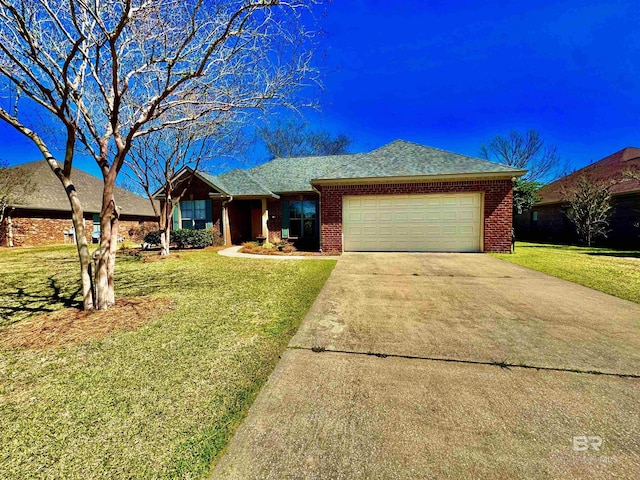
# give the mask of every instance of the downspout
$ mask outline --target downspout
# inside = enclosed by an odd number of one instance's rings
[[[233,196],[229,195],[227,200],[222,202],[223,214],[223,228],[224,242],[226,246],[231,246],[231,234],[230,230],[228,208],[228,204],[233,201]]]
[[[311,187],[314,192],[318,194],[318,203],[317,220],[318,224],[319,246],[319,251],[322,252],[322,232],[321,209],[321,197],[322,199],[321,192],[313,185],[311,185]]]

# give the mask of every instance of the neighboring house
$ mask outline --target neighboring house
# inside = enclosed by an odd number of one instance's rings
[[[640,230],[638,226],[640,215],[640,182],[624,176],[624,171],[640,169],[640,149],[628,147],[543,187],[539,192],[541,201],[530,210],[516,216],[514,221],[518,238],[525,240],[544,241],[562,243],[573,243],[577,241],[575,228],[566,215],[568,204],[563,198],[563,190],[570,190],[580,176],[585,176],[593,181],[613,182],[611,188],[613,209],[610,224],[610,231],[606,239],[602,239],[599,243],[622,248],[631,247],[637,248],[640,240]]]
[[[173,212],[173,228],[198,228],[215,227],[221,230],[227,244],[237,244],[263,237],[274,243],[282,239],[292,242],[300,249],[335,251],[451,251],[459,252],[510,251],[512,226],[512,179],[526,173],[507,166],[398,140],[368,153],[296,158],[279,158],[248,170],[237,169],[217,176],[185,169],[181,174],[183,181],[176,190],[176,198],[181,198]]]
[[[33,246],[71,243],[75,241],[69,201],[62,185],[45,160],[21,164],[10,168],[20,169],[31,180],[30,191],[19,204],[13,205],[6,212],[7,217],[0,225],[0,246],[9,246],[12,239],[13,246]],[[137,234],[143,229],[147,231],[157,229],[157,221],[149,200],[117,187],[115,193],[117,205],[122,208],[119,226],[119,236],[125,239]],[[87,240],[97,242],[100,230],[99,215],[101,208],[103,181],[78,169],[73,170],[72,179],[77,190],[84,210],[85,228]]]

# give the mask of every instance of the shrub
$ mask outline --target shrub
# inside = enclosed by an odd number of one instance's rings
[[[203,248],[212,245],[213,239],[213,233],[209,230],[203,230],[181,229],[179,230],[171,231],[171,242],[176,244],[177,248],[182,249],[187,247],[196,248]]]
[[[189,245],[193,248],[204,248],[213,244],[213,236],[210,230],[192,230],[192,233],[189,239]]]
[[[298,250],[292,245],[286,245],[282,247],[282,252],[287,253],[292,253]]]
[[[207,230],[210,231],[212,236],[212,240],[211,245],[216,246],[223,246],[224,244],[224,239],[219,229],[215,227],[211,228]]]
[[[146,243],[152,245],[160,245],[161,242],[160,233],[159,231],[151,231],[144,235],[144,243]]]

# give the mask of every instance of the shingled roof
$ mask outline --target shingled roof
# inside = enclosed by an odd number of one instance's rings
[[[303,192],[312,191],[311,184],[329,180],[356,179],[369,179],[399,177],[493,174],[504,176],[521,176],[526,172],[508,166],[458,154],[401,140],[397,140],[369,153],[344,155],[291,158],[278,158],[247,171],[273,192]]]
[[[24,198],[22,202],[13,206],[17,208],[37,210],[60,211],[71,211],[69,201],[62,185],[45,160],[40,160],[19,165],[11,168],[20,170],[29,178],[33,187],[30,194]],[[86,213],[96,214],[100,213],[101,209],[103,182],[102,180],[78,169],[74,169],[71,177]],[[148,199],[141,197],[116,186],[115,195],[117,205],[122,208],[121,213],[125,215],[144,217],[155,217],[153,210]]]
[[[246,171],[241,169],[235,169],[220,175],[215,176],[204,173],[200,173],[208,182],[229,195],[238,196],[273,196],[274,194],[257,179]]]
[[[603,159],[591,164],[540,189],[539,194],[541,199],[538,205],[559,203],[563,202],[562,193],[563,189],[571,189],[582,175],[593,181],[613,181],[610,191],[613,195],[617,195],[640,191],[640,181],[624,177],[624,171],[640,169],[640,148],[627,147]]]
[[[258,196],[276,196],[282,193],[313,192],[312,184],[328,181],[353,180],[369,181],[384,180],[396,177],[406,178],[460,176],[469,177],[486,175],[504,177],[515,177],[523,175],[527,171],[514,169],[512,167],[401,140],[397,140],[369,153],[287,158],[278,158],[248,170],[236,169],[217,176],[201,172],[196,172],[203,180],[223,194],[241,197]],[[184,173],[193,171],[185,167]]]

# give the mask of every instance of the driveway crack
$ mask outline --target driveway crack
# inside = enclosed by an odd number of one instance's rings
[[[311,351],[315,353],[334,353],[364,356],[373,356],[379,358],[399,358],[413,360],[419,360],[437,362],[467,364],[499,367],[505,369],[524,369],[542,371],[552,371],[557,372],[607,376],[622,378],[627,378],[640,379],[640,374],[606,372],[597,370],[586,370],[575,368],[552,367],[531,365],[518,363],[512,363],[505,361],[489,361],[471,360],[443,357],[436,357],[394,354],[389,354],[378,352],[368,352],[336,349],[330,349],[323,347],[316,346],[312,347],[296,346],[288,346],[288,350],[304,350]]]

